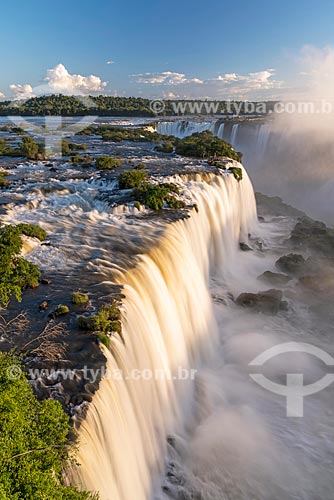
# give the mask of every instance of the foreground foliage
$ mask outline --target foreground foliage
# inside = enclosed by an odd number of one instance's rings
[[[0,500],[92,500],[93,496],[85,492],[80,492],[72,487],[67,487],[62,484],[62,469],[69,461],[71,449],[68,445],[68,438],[69,426],[68,417],[63,411],[59,402],[51,400],[37,401],[27,380],[20,370],[18,359],[5,353],[0,353]]]
[[[14,295],[19,302],[21,300],[22,290],[28,287],[34,287],[38,286],[38,279],[40,275],[38,267],[19,256],[23,245],[21,235],[29,233],[42,239],[46,236],[44,230],[35,226],[26,224],[21,224],[17,226],[8,225],[0,227],[0,305],[7,306],[11,297]]]

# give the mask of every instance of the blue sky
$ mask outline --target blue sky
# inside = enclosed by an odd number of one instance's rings
[[[262,0],[205,0],[134,1],[90,0],[60,0],[53,2],[38,0],[4,0],[1,7],[0,28],[0,58],[3,70],[0,79],[0,92],[6,95],[31,92],[36,86],[49,85],[53,88],[68,87],[68,91],[115,93],[129,95],[160,96],[211,96],[270,97],[280,93],[284,89],[300,85],[296,59],[303,46],[310,45],[315,47],[334,46],[334,0],[282,0],[278,1]],[[87,77],[94,74],[98,79],[71,78],[72,74]],[[43,81],[49,70],[55,69],[48,76],[48,82]]]

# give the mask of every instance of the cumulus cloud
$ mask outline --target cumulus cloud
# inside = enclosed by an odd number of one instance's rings
[[[207,81],[207,87],[212,91],[216,91],[217,97],[225,96],[228,98],[244,99],[251,98],[258,98],[266,93],[263,91],[282,88],[283,82],[274,79],[275,70],[271,69],[267,69],[259,72],[251,72],[244,75],[233,73],[228,73],[221,75],[216,78]]]
[[[53,68],[48,70],[43,84],[33,88],[30,84],[21,85],[19,84],[13,84],[9,86],[14,99],[21,99],[48,94],[82,95],[87,95],[91,93],[101,92],[106,87],[107,83],[102,81],[100,77],[94,75],[84,76],[77,74],[70,74],[63,64],[59,64]]]
[[[1,91],[0,94],[0,99],[4,99],[5,97],[5,93],[4,95]]]
[[[163,89],[167,86],[172,87],[178,87],[178,97],[189,98],[210,98],[233,99],[250,99],[259,98],[272,89],[278,89],[282,87],[282,83],[274,78],[275,71],[272,69],[267,69],[261,71],[248,73],[243,75],[235,73],[226,73],[213,78],[204,80],[197,77],[188,77],[183,73],[178,73],[169,71],[158,73],[144,73],[132,75],[136,83],[150,85],[157,87],[161,85],[161,95],[165,96],[170,93]]]
[[[23,85],[17,84],[13,84],[9,86],[11,92],[14,96],[16,98],[20,99],[24,99],[30,97],[31,97],[33,91],[31,85],[27,84]]]
[[[193,83],[196,84],[201,84],[204,82],[198,78],[187,78],[185,74],[175,72],[167,71],[165,72],[157,73],[153,73],[147,72],[145,73],[132,75],[136,82],[141,84],[164,85],[176,85]]]
[[[107,65],[111,65],[115,63],[114,61],[110,60],[106,62]]]
[[[166,99],[175,99],[179,97],[181,97],[173,92],[167,92],[163,91],[162,94],[162,96]]]

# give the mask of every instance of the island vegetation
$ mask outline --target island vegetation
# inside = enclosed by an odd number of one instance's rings
[[[117,97],[101,95],[97,96],[88,96],[44,95],[46,96],[34,97],[25,100],[5,101],[0,101],[0,116],[83,116],[87,115],[98,116],[128,116],[151,117],[158,116],[154,110],[149,99],[134,97]],[[201,106],[193,108],[187,104],[193,104],[193,101],[183,100],[177,100],[178,107],[174,105],[175,101],[169,100],[163,100],[160,116],[173,116],[184,114],[183,110],[187,110],[187,114],[196,114],[200,113],[209,115],[213,113],[215,109],[219,109],[221,114],[229,115],[233,115],[236,109],[240,110],[240,115],[248,115],[253,107],[246,103],[241,101],[233,101],[232,106],[230,101],[216,101],[212,102],[212,106]],[[272,112],[275,107],[276,101],[268,101],[266,104],[266,113]],[[255,110],[256,108],[256,103],[252,103]],[[251,114],[255,114],[253,110]]]

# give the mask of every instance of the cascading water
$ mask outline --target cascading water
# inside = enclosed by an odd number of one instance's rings
[[[102,500],[146,500],[152,496],[155,474],[163,470],[167,435],[178,427],[186,416],[181,407],[188,408],[194,388],[193,381],[182,382],[174,379],[179,368],[191,369],[197,366],[206,358],[211,357],[217,345],[217,326],[213,312],[213,305],[208,287],[210,271],[219,275],[227,271],[227,262],[232,262],[238,254],[238,242],[256,227],[256,211],[254,193],[246,171],[240,184],[231,175],[215,176],[210,184],[203,182],[191,183],[191,194],[198,207],[198,214],[194,209],[189,219],[176,222],[169,226],[159,246],[148,255],[142,256],[134,269],[119,277],[118,281],[124,285],[123,324],[124,345],[119,338],[113,338],[106,358],[109,375],[121,371],[122,376],[116,380],[111,376],[104,379],[89,408],[87,416],[80,429],[80,445],[78,459],[82,466],[73,472],[73,481],[87,489],[99,492]],[[171,378],[135,380],[130,375],[133,370],[145,370],[154,373],[161,369],[172,374]]]
[[[230,142],[234,148],[236,145],[238,132],[239,126],[239,124],[234,124],[232,128],[231,136],[230,141]]]
[[[305,211],[313,217],[322,219],[333,225],[333,210],[329,208],[328,197],[322,194],[327,192],[330,199],[333,199],[331,166],[333,162],[334,154],[332,135],[333,125],[326,127],[314,118],[314,126],[310,122],[306,127],[302,120],[294,125],[293,117],[285,117],[280,115],[253,119],[244,118],[237,123],[226,119],[224,123],[219,119],[208,121],[177,120],[168,122],[160,122],[157,126],[157,132],[182,138],[197,132],[209,130],[215,135],[230,142],[234,148],[243,152],[243,162],[250,174],[258,190],[274,196],[279,195],[288,203],[300,209]]]
[[[271,127],[267,124],[263,124],[260,128],[256,145],[256,154],[260,157],[265,154],[270,135],[271,131]]]
[[[188,136],[192,135],[193,133],[197,133],[209,130],[213,133],[215,133],[216,127],[216,121],[206,121],[200,122],[184,120],[177,120],[173,121],[160,122],[156,125],[156,129],[158,133],[165,135],[171,135],[181,139]]]
[[[304,400],[304,418],[287,419],[285,399],[257,386],[250,377],[248,363],[267,349],[283,342],[300,341],[316,345],[328,353],[332,352],[333,324],[332,307],[314,293],[307,301],[298,281],[293,279],[282,287],[289,308],[272,317],[250,312],[237,305],[235,299],[243,292],[258,292],[272,286],[256,278],[265,271],[275,272],[275,260],[292,250],[285,243],[296,220],[290,218],[265,216],[265,222],[257,225],[253,191],[245,172],[240,184],[231,175],[215,176],[199,173],[164,180],[177,183],[187,202],[197,204],[199,211],[193,210],[190,218],[166,226],[163,212],[161,218],[132,212],[124,215],[122,206],[114,207],[116,184],[105,179],[72,180],[69,167],[61,167],[62,181],[55,179],[39,165],[16,168],[15,173],[33,178],[33,182],[13,186],[12,194],[22,202],[7,210],[5,222],[39,222],[50,234],[50,246],[37,246],[28,257],[48,271],[56,266],[63,272],[54,289],[56,304],[75,289],[91,289],[103,301],[111,300],[114,278],[125,287],[123,319],[125,346],[117,336],[112,337],[111,350],[106,352],[110,377],[102,381],[80,429],[79,468],[68,473],[74,482],[101,493],[101,500],[190,500],[282,500],[332,500],[334,487],[332,471],[334,432],[332,423],[334,394],[334,385]],[[304,373],[305,383],[320,380],[327,372],[316,359],[301,355],[274,361],[267,369],[268,378],[281,383],[288,373]],[[239,251],[238,240],[246,241],[249,230],[255,238],[248,240],[254,251]],[[197,370],[192,379],[180,377],[179,368]],[[131,272],[116,271],[127,267],[139,253],[138,264]],[[243,141],[248,124],[241,123],[237,142]],[[158,378],[149,376],[159,369]]]
[[[225,123],[221,123],[219,126],[217,134],[217,137],[221,139],[223,138],[224,131],[225,125]]]

